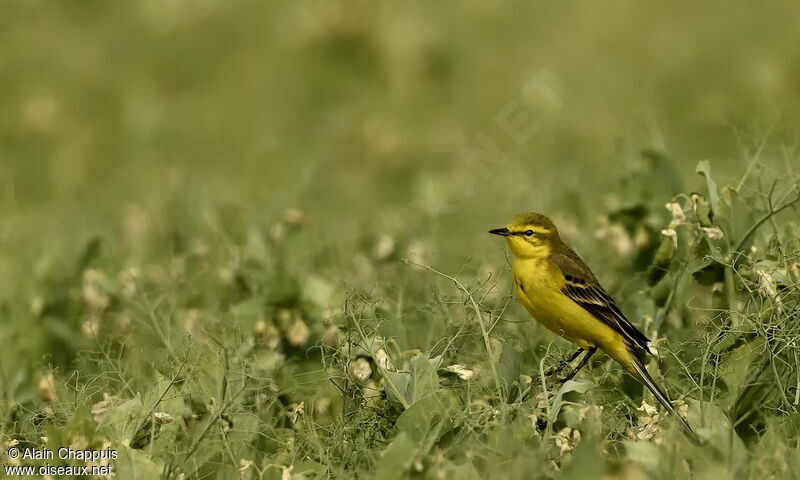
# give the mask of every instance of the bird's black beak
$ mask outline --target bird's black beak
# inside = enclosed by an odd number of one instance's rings
[[[489,231],[488,233],[503,236],[507,236],[511,235],[511,232],[506,228],[497,228],[499,229],[494,229]]]

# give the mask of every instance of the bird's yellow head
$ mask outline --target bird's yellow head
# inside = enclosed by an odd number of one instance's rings
[[[551,255],[561,242],[557,229],[551,220],[545,216],[537,213],[522,213],[513,218],[506,227],[490,230],[489,233],[506,237],[509,247],[516,258],[542,258]]]

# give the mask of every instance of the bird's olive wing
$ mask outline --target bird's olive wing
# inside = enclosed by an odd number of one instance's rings
[[[585,263],[573,251],[569,251],[551,256],[551,260],[559,267],[565,277],[565,286],[562,291],[567,296],[598,319],[620,333],[633,344],[650,353],[648,345],[649,339],[627,320],[612,298],[601,286]]]

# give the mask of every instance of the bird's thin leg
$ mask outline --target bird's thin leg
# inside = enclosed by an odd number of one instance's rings
[[[582,368],[586,365],[591,357],[596,351],[598,347],[591,347],[586,350],[586,354],[583,357],[580,362],[572,372],[568,376],[561,380],[562,384],[572,379],[580,370]]]
[[[549,377],[561,372],[575,360],[580,354],[584,352],[584,349],[580,348],[567,360],[562,361],[557,365],[551,367],[545,372],[545,376]]]
[[[572,363],[580,354],[584,352],[584,350],[583,348],[579,348],[566,362],[567,365]]]

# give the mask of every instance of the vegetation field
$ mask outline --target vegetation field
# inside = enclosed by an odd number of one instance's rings
[[[800,477],[800,33],[795,2],[564,3],[511,0],[446,2],[139,0],[130,2],[7,0],[0,7],[0,458],[7,478],[11,467],[111,466],[115,479],[404,479],[605,478],[783,479]],[[548,214],[634,324],[652,339],[659,354],[647,366],[703,440],[696,447],[643,387],[605,355],[596,355],[574,380],[561,384],[550,374],[575,348],[533,321],[512,293],[509,250],[488,232],[525,210]],[[13,458],[13,451],[115,451],[113,460]],[[43,470],[30,478],[76,478]]]

